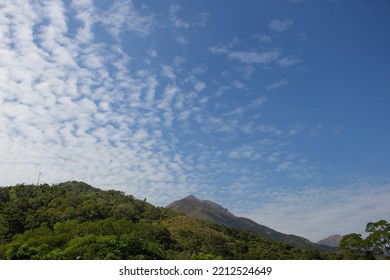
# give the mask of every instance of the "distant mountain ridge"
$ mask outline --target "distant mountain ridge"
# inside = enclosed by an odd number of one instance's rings
[[[243,217],[237,217],[225,208],[218,204],[209,200],[200,200],[192,195],[190,195],[182,199],[175,201],[168,205],[167,207],[177,212],[183,213],[191,217],[203,220],[234,227],[249,230],[274,240],[285,242],[294,246],[309,248],[324,249],[328,247],[317,244],[313,243],[306,239],[295,235],[281,233],[263,225],[257,223],[250,219]]]
[[[338,247],[339,244],[343,236],[339,235],[332,235],[328,237],[317,242],[317,244],[322,245],[323,245],[331,247]]]

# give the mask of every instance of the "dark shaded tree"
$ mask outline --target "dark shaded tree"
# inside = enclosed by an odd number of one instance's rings
[[[348,259],[390,259],[390,225],[386,220],[381,220],[377,222],[372,222],[368,223],[366,227],[366,232],[370,234],[364,239],[361,234],[352,233],[344,236],[340,242],[337,250],[343,252]]]

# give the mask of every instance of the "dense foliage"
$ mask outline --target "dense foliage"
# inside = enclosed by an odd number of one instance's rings
[[[287,244],[270,240],[255,233],[200,221],[174,212],[168,209],[153,206],[147,202],[114,190],[104,191],[80,182],[73,181],[56,185],[21,185],[0,188],[0,259],[320,259],[341,257],[332,252],[323,253],[317,250],[297,248]]]
[[[381,220],[377,222],[372,222],[368,223],[366,227],[366,231],[368,234],[367,238],[363,239],[361,234],[352,233],[345,236],[341,240],[339,245],[338,250],[343,252],[348,259],[390,259],[390,224],[385,220]]]

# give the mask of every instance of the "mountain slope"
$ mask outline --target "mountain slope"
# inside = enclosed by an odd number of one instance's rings
[[[306,248],[310,248],[325,249],[326,247],[313,243],[302,237],[281,233],[263,225],[261,225],[245,217],[238,217],[231,213],[225,208],[211,201],[207,200],[202,201],[191,195],[179,200],[175,201],[168,205],[167,208],[183,213],[191,217],[220,224],[248,230],[255,232],[261,235],[277,241],[285,242],[294,246]]]
[[[97,260],[112,259],[256,259],[320,259],[329,258],[328,254],[317,250],[299,248],[275,241],[252,232],[192,218],[163,207],[156,207],[151,204],[115,190],[101,190],[82,182],[73,181],[54,185],[23,185],[0,187],[0,259],[19,259],[23,260],[34,259],[51,259],[55,260],[78,259],[93,259]],[[204,203],[216,213],[215,219],[223,217],[230,218],[235,216],[218,205],[211,202]]]
[[[340,235],[333,235],[317,242],[317,244],[322,245],[328,246],[331,247],[338,247],[339,244],[342,238],[342,236]]]

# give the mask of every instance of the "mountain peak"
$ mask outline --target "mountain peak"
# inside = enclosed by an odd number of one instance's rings
[[[183,213],[193,218],[207,221],[252,231],[271,239],[288,243],[295,246],[302,247],[320,248],[320,245],[315,244],[304,238],[298,236],[281,233],[263,225],[261,225],[247,218],[242,217],[238,217],[231,213],[224,207],[210,200],[198,200],[194,195],[190,195],[182,199],[175,201],[168,205],[167,207],[175,211]]]
[[[200,200],[193,195],[189,195],[184,198],[182,199],[186,200],[190,200],[199,201],[200,203]]]

